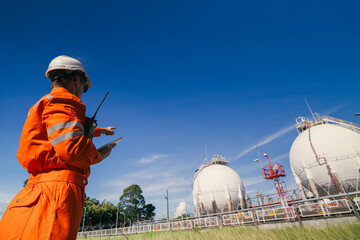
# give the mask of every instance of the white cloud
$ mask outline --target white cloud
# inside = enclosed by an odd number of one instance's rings
[[[190,208],[189,204],[185,203],[185,201],[181,202],[180,202],[176,209],[174,216],[175,218],[179,216],[183,216],[182,215],[187,213],[190,211],[188,211]]]
[[[148,157],[141,158],[141,159],[137,161],[138,163],[142,164],[146,164],[151,163],[161,158],[163,158],[171,156],[172,155],[164,154],[153,154],[152,156]]]
[[[153,179],[154,180],[160,180],[164,181],[164,179],[167,179],[176,176],[176,169],[172,169],[168,168],[165,172],[161,169],[151,168],[147,168],[145,169],[134,172],[124,175],[119,178],[114,178],[105,182],[104,181],[104,186],[109,186],[113,188],[120,189],[125,188],[132,184],[143,184],[141,183],[149,184],[149,182],[153,183]],[[141,186],[143,189],[142,185]]]
[[[105,191],[96,198],[109,200],[115,203],[119,201],[119,198],[125,188],[133,184],[138,184],[143,191],[143,195],[147,202],[155,203],[158,202],[163,202],[164,197],[166,194],[166,190],[168,190],[171,196],[170,200],[174,200],[173,196],[178,195],[183,195],[185,191],[188,192],[192,190],[192,179],[183,176],[184,169],[188,169],[189,166],[173,162],[170,164],[158,164],[150,166],[145,166],[147,168],[139,169],[134,172],[129,173],[107,181],[103,183],[104,188],[108,189]]]
[[[132,184],[138,184],[143,183],[149,187],[147,188],[159,189],[159,186],[155,186],[157,182],[166,188],[166,186],[170,186],[175,185],[184,186],[184,178],[180,174],[183,169],[179,167],[175,166],[170,167],[168,166],[161,166],[165,169],[161,169],[160,167],[146,168],[146,169],[130,173],[119,178],[108,181],[104,184],[114,187],[120,188],[124,188]],[[190,181],[185,181],[186,185],[188,185]],[[143,190],[146,189],[142,187]]]
[[[114,187],[120,188],[124,188],[132,184],[131,180],[130,180],[115,179],[111,180],[111,181],[106,184],[108,184]]]
[[[174,172],[175,169],[170,169],[170,168],[166,170],[162,169],[161,170],[159,166],[158,168],[146,168],[146,169],[131,173],[130,173],[123,177],[126,179],[135,179],[140,180],[138,179],[145,180],[158,179],[158,178],[171,176]]]
[[[0,219],[1,219],[8,205],[14,196],[13,194],[5,193],[0,193]]]
[[[179,202],[186,200],[192,203],[192,177],[195,168],[193,163],[187,164],[180,156],[176,160],[170,159],[176,154],[150,154],[148,158],[142,158],[141,164],[137,161],[138,165],[123,175],[117,175],[113,177],[109,176],[106,180],[102,179],[101,185],[103,188],[101,192],[95,197],[101,201],[105,199],[112,202],[113,204],[117,204],[122,193],[125,188],[133,184],[138,184],[143,191],[142,195],[145,197],[146,203],[152,203],[156,208],[156,218],[160,218],[160,216],[166,215],[166,190],[169,190],[169,202],[170,212],[172,217]],[[145,162],[150,162],[150,160],[154,162],[147,164]]]
[[[0,193],[0,202],[5,202],[9,203],[15,195],[7,193]]]
[[[346,106],[346,104],[344,104],[336,106],[331,109],[330,109],[324,113],[327,115],[331,114],[335,112],[336,112]]]
[[[242,175],[246,175],[252,172],[257,171],[260,175],[261,173],[261,166],[259,162],[246,166],[243,166],[236,168],[237,173],[241,176]],[[280,155],[273,158],[270,156],[271,163],[278,163],[289,156],[288,152],[284,154]],[[263,166],[267,166],[267,159],[262,158],[262,164]]]
[[[288,157],[289,155],[289,153],[284,153],[286,154],[283,154],[279,156],[273,157],[275,158],[270,158],[272,164],[275,163],[279,162],[279,161],[284,159]]]
[[[245,178],[242,179],[243,182],[245,187],[246,187],[260,183],[265,181],[265,179],[261,176],[257,177]]]
[[[253,189],[249,189],[251,190],[246,190],[246,193],[248,196],[257,192]]]
[[[121,193],[103,193],[105,194],[101,194],[99,199],[101,199],[112,202],[116,204],[117,204],[117,203],[119,200]]]
[[[153,182],[150,184],[146,184],[143,188],[144,193],[146,193],[148,195],[155,195],[159,193],[161,193],[167,190],[167,189],[171,189],[172,192],[179,192],[184,191],[184,180],[182,177],[178,177],[174,176],[175,177],[167,177],[165,181],[163,180],[164,179]]]
[[[247,166],[245,165],[244,165],[240,167],[236,168],[236,171],[240,176],[244,174],[248,174],[254,171],[259,171],[260,173],[260,166],[256,164],[252,164]]]
[[[239,159],[240,158],[249,152],[255,149],[257,148],[255,147],[259,147],[269,143],[282,136],[288,133],[293,130],[295,130],[295,125],[293,124],[291,125],[286,127],[278,131],[271,135],[264,138],[263,140],[256,144],[244,150],[236,156],[233,160]]]
[[[2,217],[5,212],[6,209],[8,205],[8,203],[0,202],[0,221]]]

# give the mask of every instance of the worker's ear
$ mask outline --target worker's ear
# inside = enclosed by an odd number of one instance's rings
[[[79,88],[80,84],[80,78],[76,78],[74,81],[75,83],[75,87],[78,88]]]

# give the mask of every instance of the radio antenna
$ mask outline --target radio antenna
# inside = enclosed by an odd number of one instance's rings
[[[311,109],[306,99],[304,99],[310,112],[311,113],[314,120],[316,121],[314,114]]]

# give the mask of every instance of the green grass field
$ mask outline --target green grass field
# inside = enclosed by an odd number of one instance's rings
[[[310,228],[306,227],[302,228],[292,228],[261,230],[254,227],[227,227],[208,229],[187,231],[165,232],[151,232],[143,234],[126,236],[130,240],[150,239],[159,240],[187,240],[191,239],[208,240],[224,239],[228,240],[247,239],[245,240],[254,239],[260,239],[293,240],[297,239],[301,240],[320,239],[330,240],[355,239],[360,239],[360,223],[353,223],[351,224],[343,224],[339,226],[332,226],[317,228],[314,227]],[[108,239],[115,240],[125,239],[124,235],[114,237],[81,238],[81,239],[98,240],[104,240]]]

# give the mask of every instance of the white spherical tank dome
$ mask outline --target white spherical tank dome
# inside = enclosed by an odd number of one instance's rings
[[[357,189],[359,184],[360,148],[360,134],[353,129],[347,128],[338,124],[323,123],[303,130],[295,140],[291,147],[289,156],[292,169],[296,180],[309,190],[311,190],[309,179],[312,179],[320,196],[331,194],[335,194],[339,192],[339,188],[343,187],[347,191],[353,191]]]
[[[228,211],[237,209],[241,201],[245,199],[245,189],[240,177],[233,169],[225,165],[217,163],[213,163],[213,159],[211,163],[207,166],[203,166],[197,173],[194,178],[193,185],[193,196],[195,208],[199,207],[199,204],[208,213]]]

